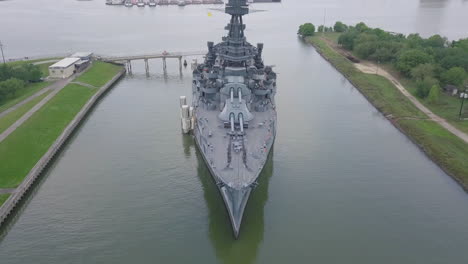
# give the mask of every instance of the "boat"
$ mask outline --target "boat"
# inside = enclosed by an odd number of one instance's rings
[[[126,0],[124,4],[126,7],[133,7],[133,2],[132,4],[131,0]]]
[[[277,128],[277,118],[275,96],[277,88],[276,81],[276,74],[271,66],[265,66],[262,58],[263,44],[251,45],[244,35],[245,25],[242,17],[250,12],[246,0],[229,0],[224,11],[232,17],[227,27],[228,35],[222,38],[222,42],[216,44],[208,42],[208,52],[203,63],[196,64],[193,71],[192,94],[192,107],[182,106],[182,118],[191,118],[190,128],[198,148],[211,174],[223,200],[229,216],[235,239],[239,236],[244,211],[250,196],[257,185],[258,178],[266,162],[275,140]],[[187,129],[187,125],[183,123],[183,128]]]
[[[144,0],[140,0],[137,2],[137,6],[140,7],[145,7],[145,2],[142,1]]]
[[[157,4],[155,0],[150,0],[148,3],[149,6],[152,7],[156,7]]]
[[[106,4],[109,5],[122,5],[124,2],[124,0],[106,0]]]
[[[178,2],[178,6],[182,6],[180,7],[185,6],[186,6],[186,4],[185,0],[181,0]]]

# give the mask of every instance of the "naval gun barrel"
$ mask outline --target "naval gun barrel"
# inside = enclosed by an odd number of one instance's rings
[[[244,125],[243,114],[241,113],[239,113],[239,117],[240,129],[243,134],[244,131]]]
[[[234,121],[235,117],[234,113],[231,113],[230,116],[230,122],[231,128],[231,132],[234,132]]]
[[[238,90],[238,95],[239,103],[243,102],[242,101],[242,92],[240,88]]]

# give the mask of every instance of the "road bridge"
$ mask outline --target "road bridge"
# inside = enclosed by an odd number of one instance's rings
[[[124,63],[127,71],[130,75],[132,72],[132,67],[131,62],[137,60],[143,60],[145,63],[145,69],[147,76],[149,73],[149,65],[148,60],[153,59],[162,59],[163,65],[164,74],[167,74],[167,64],[166,59],[179,59],[179,69],[182,73],[182,57],[206,55],[207,51],[183,52],[169,52],[165,51],[161,53],[147,54],[138,55],[118,56],[102,56],[98,57],[98,60],[109,62],[113,62]]]

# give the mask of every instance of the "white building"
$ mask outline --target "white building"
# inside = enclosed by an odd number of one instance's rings
[[[79,58],[84,61],[85,60],[91,60],[93,55],[93,53],[91,52],[79,52],[75,53],[68,57],[75,58]]]
[[[80,61],[80,58],[65,58],[60,61],[57,62],[49,67],[49,77],[52,78],[67,78],[71,76],[75,71],[75,64]]]

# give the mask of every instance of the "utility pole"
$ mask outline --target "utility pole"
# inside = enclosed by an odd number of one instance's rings
[[[4,55],[3,50],[3,45],[0,40],[0,48],[2,55],[3,60],[3,64],[6,64]]]
[[[462,92],[460,95],[461,101],[461,105],[459,113],[459,119],[462,120],[462,115],[464,102],[467,98],[468,100],[468,89],[465,89],[465,92]]]
[[[324,35],[325,31],[326,17],[326,7],[324,10],[324,17],[323,28],[322,35]]]

